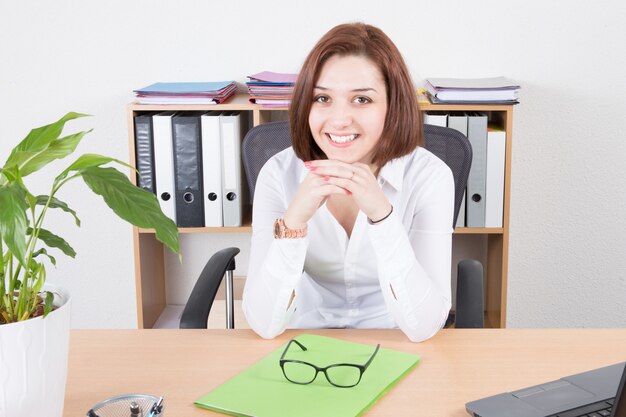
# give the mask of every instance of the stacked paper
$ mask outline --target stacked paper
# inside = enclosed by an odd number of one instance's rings
[[[429,98],[432,103],[471,103],[494,104],[514,104],[518,103],[518,93],[520,86],[505,77],[495,77],[491,78],[472,79],[442,78],[430,78],[425,81],[424,89],[425,89]]]
[[[265,107],[288,107],[290,103],[294,87],[298,74],[290,74],[265,71],[263,72],[248,76],[249,81],[246,83],[250,94],[250,101],[261,105]]]
[[[224,102],[234,95],[237,90],[235,82],[231,79],[230,81],[208,82],[171,82],[173,83],[160,82],[134,91],[138,103],[143,104],[219,104]]]

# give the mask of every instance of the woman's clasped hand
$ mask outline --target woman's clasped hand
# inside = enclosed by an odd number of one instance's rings
[[[378,181],[369,165],[360,162],[348,163],[335,160],[316,160],[304,162],[305,166],[310,171],[302,187],[303,194],[308,194],[311,204],[310,218],[318,207],[325,202],[328,197],[334,194],[351,196],[358,207],[373,222],[386,216],[391,209],[391,205],[381,189]]]

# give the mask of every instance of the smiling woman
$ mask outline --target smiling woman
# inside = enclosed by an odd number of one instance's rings
[[[342,75],[328,70],[326,64],[334,58],[347,58],[353,65],[345,70],[344,80],[338,80],[343,88],[356,83],[344,84],[340,83],[357,75],[365,77],[369,76],[371,82],[382,81],[385,90],[376,92],[385,99],[385,104],[388,108],[382,133],[383,140],[373,158],[380,167],[393,158],[401,157],[423,144],[421,128],[422,123],[412,79],[400,52],[391,40],[378,28],[363,24],[344,24],[331,29],[314,47],[303,64],[294,91],[290,115],[294,151],[299,158],[305,160],[323,159],[327,157],[314,142],[309,120],[311,110],[319,93],[315,87],[323,87],[321,76],[325,69],[325,77],[338,77]],[[361,91],[363,98],[367,98],[370,90]],[[367,89],[373,86],[355,86],[356,89]],[[367,68],[360,68],[365,61]],[[362,60],[350,60],[354,58],[361,58]]]
[[[314,98],[308,119],[310,130],[315,142],[328,159],[349,163],[360,162],[371,165],[373,153],[382,135],[387,109],[386,87],[382,74],[376,65],[367,58],[360,56],[333,56],[324,65],[314,90]],[[375,172],[376,166],[371,166]]]
[[[243,309],[249,324],[262,337],[273,338],[288,327],[299,328],[401,328],[412,342],[430,338],[443,326],[450,307],[450,265],[454,186],[451,172],[443,162],[420,146],[422,142],[421,120],[413,84],[401,55],[391,40],[379,28],[358,23],[337,26],[327,33],[310,52],[299,75],[290,109],[292,147],[271,158],[258,175],[254,199],[253,231],[249,272],[243,296]]]

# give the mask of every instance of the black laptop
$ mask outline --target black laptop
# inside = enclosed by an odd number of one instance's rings
[[[476,417],[626,417],[626,391],[624,387],[626,379],[626,371],[625,362],[566,377],[550,382],[512,392],[504,393],[467,403],[466,408],[469,414]]]

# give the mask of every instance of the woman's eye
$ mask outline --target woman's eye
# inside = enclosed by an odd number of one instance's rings
[[[354,99],[355,104],[356,103],[361,104],[370,103],[371,101],[370,99],[366,97],[359,96]]]
[[[327,103],[329,100],[330,99],[326,96],[316,96],[314,100],[315,102],[322,103]]]

